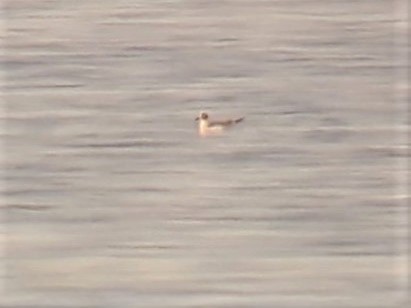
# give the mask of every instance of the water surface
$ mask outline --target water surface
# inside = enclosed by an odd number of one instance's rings
[[[392,1],[126,1],[37,1],[6,1],[3,8],[6,21],[6,44],[2,62],[6,75],[4,93],[6,104],[4,205],[5,237],[4,306],[15,307],[368,307],[401,305],[405,292],[405,206],[407,197],[402,178],[407,151],[403,136],[406,126],[397,92],[403,86],[396,73],[395,36],[403,24],[397,18]],[[200,110],[208,110],[211,116],[246,116],[245,123],[217,138],[199,138],[194,120]]]

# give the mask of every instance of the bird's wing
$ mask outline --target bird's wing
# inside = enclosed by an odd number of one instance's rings
[[[233,124],[235,122],[232,120],[226,120],[224,121],[214,121],[209,123],[209,127],[224,126],[229,126]]]

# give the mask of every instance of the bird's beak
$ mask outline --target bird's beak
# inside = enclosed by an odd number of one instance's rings
[[[197,117],[196,116],[195,121],[197,121],[201,118]]]

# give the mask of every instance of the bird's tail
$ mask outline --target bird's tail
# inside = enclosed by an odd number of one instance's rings
[[[233,121],[236,123],[238,123],[244,120],[244,117],[240,117],[242,118],[239,118]]]

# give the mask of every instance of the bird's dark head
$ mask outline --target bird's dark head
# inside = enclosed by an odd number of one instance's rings
[[[202,112],[201,111],[200,116],[195,119],[196,121],[201,119],[203,120],[207,120],[208,118],[208,114],[204,112]]]

